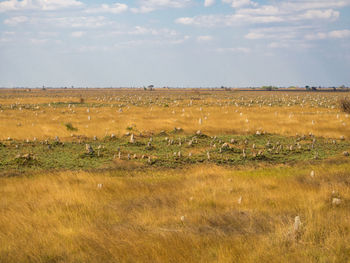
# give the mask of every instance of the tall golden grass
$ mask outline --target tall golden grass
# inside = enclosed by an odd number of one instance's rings
[[[42,174],[28,177],[0,178],[0,262],[7,262],[348,262],[350,258],[350,235],[349,222],[350,216],[349,163],[339,160],[316,165],[307,165],[303,168],[291,167],[269,167],[256,170],[250,169],[235,170],[213,166],[197,166],[182,170],[122,171],[99,173],[77,172],[63,172]],[[294,216],[300,216],[303,225],[297,239],[293,234]],[[332,205],[333,195],[341,199],[341,205]],[[315,178],[310,177],[310,170],[315,170]]]

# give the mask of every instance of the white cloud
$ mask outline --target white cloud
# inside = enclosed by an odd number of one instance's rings
[[[137,8],[131,8],[132,13],[146,13],[165,8],[182,8],[187,6],[190,2],[190,0],[139,0],[139,7]]]
[[[28,17],[24,16],[14,16],[16,17],[12,17],[4,20],[4,24],[11,26],[15,26],[19,24],[24,23],[28,21]]]
[[[180,34],[176,31],[172,29],[166,28],[155,28],[142,26],[126,27],[120,26],[118,30],[115,30],[115,25],[111,31],[109,27],[107,30],[102,30],[98,34],[94,34],[93,37],[96,38],[108,38],[118,36],[120,36],[120,38],[129,36],[132,37],[152,37],[153,39],[157,38],[168,39],[176,38],[180,36]]]
[[[205,27],[234,26],[238,26],[244,24],[256,24],[279,23],[294,23],[311,20],[321,20],[332,21],[337,20],[340,16],[340,12],[334,9],[350,5],[350,0],[305,0],[273,1],[275,4],[270,4],[260,5],[256,2],[251,0],[221,0],[225,3],[227,3],[236,9],[233,14],[218,14],[200,15],[192,17],[180,17],[174,21],[179,24],[190,25]]]
[[[294,49],[303,50],[311,48],[315,48],[314,46],[302,40],[287,40],[289,41],[283,40],[278,40],[270,43],[269,43],[267,47],[273,49]]]
[[[213,39],[213,37],[209,35],[204,35],[202,36],[198,36],[197,39],[198,42],[205,42],[212,41]]]
[[[15,11],[31,9],[36,10],[41,10],[45,11],[50,10],[54,10],[66,8],[77,7],[81,6],[84,4],[82,2],[75,0],[21,0],[23,1],[15,0],[8,0],[0,2],[0,12]]]
[[[215,0],[205,0],[204,2],[204,6],[207,7],[209,7],[215,4]]]
[[[153,29],[146,28],[146,27],[139,26],[135,26],[129,33],[128,31],[128,34],[133,35],[144,35],[149,34],[156,35],[157,33],[157,31]]]
[[[187,25],[193,25],[195,22],[195,18],[185,17],[180,17],[182,18],[177,18],[175,21],[175,23]]]
[[[125,4],[119,3],[115,3],[111,5],[106,4],[102,4],[100,7],[96,8],[90,8],[85,11],[88,13],[97,13],[102,12],[106,13],[119,14],[124,12],[128,10],[128,6]]]
[[[345,38],[350,37],[350,30],[335,30],[337,31],[333,31],[329,32],[329,37],[334,38]]]
[[[305,38],[305,39],[309,40],[313,40],[332,39],[338,39],[350,37],[350,30],[334,30],[336,31],[324,32],[319,32],[311,34],[306,35]]]
[[[201,16],[189,17],[181,17],[176,19],[174,23],[186,25],[190,25],[202,27],[204,27],[225,26],[228,20],[229,20],[229,16],[219,15],[199,15]]]
[[[326,10],[309,10],[303,14],[294,18],[297,20],[306,19],[314,20],[312,19],[323,19],[334,20],[338,18],[340,13],[337,11],[330,9]]]
[[[260,39],[265,38],[265,35],[263,33],[251,32],[247,34],[246,33],[245,38],[250,39]]]
[[[228,3],[229,4],[234,8],[240,8],[246,6],[255,6],[259,5],[255,2],[250,0],[223,0],[224,3]]]
[[[147,6],[141,6],[138,8],[133,8],[129,9],[132,11],[130,12],[137,13],[148,13],[153,11],[157,9],[156,8]]]
[[[113,22],[105,18],[107,17],[101,16],[72,16],[70,17],[54,17],[34,19],[33,18],[32,23],[40,24],[43,23],[51,25],[51,26],[69,28],[98,28],[107,26],[112,24]]]
[[[288,14],[310,10],[315,10],[330,9],[339,8],[350,5],[350,0],[308,0],[286,1],[282,1],[273,5],[264,5],[258,6],[258,4],[252,1],[248,0],[236,0],[237,2],[234,4],[233,3],[235,0],[223,0],[223,2],[228,3],[237,7],[238,8],[237,12],[246,14],[265,15],[281,15]],[[249,8],[243,7],[249,5],[258,8]]]
[[[146,35],[159,36],[163,36],[169,38],[179,35],[178,34],[175,30],[173,30],[165,28],[159,29],[149,28],[141,26],[135,26],[133,29],[126,32],[119,32],[119,34],[138,35]]]
[[[50,15],[48,16],[37,16],[27,17],[25,22],[33,26],[45,26],[45,30],[54,28],[88,28],[92,29],[97,28],[106,27],[114,24],[114,22],[108,19],[104,16],[60,16]],[[17,18],[13,20],[7,21],[7,23],[18,23],[22,21],[24,23],[24,19]]]
[[[303,38],[305,33],[305,31],[309,31],[314,28],[310,26],[278,26],[280,27],[272,26],[274,27],[269,27],[257,28],[250,30],[250,32],[245,35],[245,38],[254,40],[259,39],[292,39]]]
[[[340,8],[345,6],[350,5],[350,0],[303,0],[299,1],[288,1],[281,4],[281,8],[284,9],[292,11],[299,11],[311,9],[315,9],[336,8]]]
[[[309,34],[305,36],[305,39],[310,40],[323,39],[327,38],[327,34],[325,33],[319,32],[317,33]]]
[[[276,6],[269,5],[265,5],[257,8],[244,8],[237,10],[236,14],[246,15],[263,16],[269,16],[284,15],[286,12],[283,11],[280,7]]]
[[[85,35],[85,32],[81,31],[74,31],[76,32],[72,32],[71,35],[71,36],[75,38],[79,38]]]
[[[297,14],[289,12],[286,10],[280,10],[279,8],[270,6],[266,6],[259,8],[246,8],[240,9],[235,13],[231,15],[224,15],[220,14],[210,15],[202,15],[191,17],[181,17],[175,20],[175,23],[187,25],[192,25],[202,27],[238,26],[244,24],[258,24],[281,23],[297,22],[301,21],[312,20],[329,20],[333,21],[339,18],[339,12],[331,9],[325,10],[309,10],[303,13],[297,13]]]
[[[289,48],[290,46],[290,44],[285,42],[272,42],[267,46],[270,48],[275,48],[273,49],[282,48]]]
[[[244,24],[260,24],[280,22],[284,22],[284,18],[277,16],[255,16],[239,14],[235,14],[231,15],[203,15],[192,17],[182,17],[175,20],[175,23],[187,25],[192,25],[200,27],[210,27],[231,26],[238,26]]]

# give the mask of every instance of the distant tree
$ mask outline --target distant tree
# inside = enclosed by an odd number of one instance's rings
[[[262,86],[261,88],[264,90],[270,91],[275,90],[279,89],[277,88],[279,87],[269,86]]]

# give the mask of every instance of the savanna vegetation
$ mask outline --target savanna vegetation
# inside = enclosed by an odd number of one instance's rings
[[[4,90],[0,94],[0,262],[350,262],[350,141],[350,119],[341,102],[349,98],[346,92],[311,92],[166,89],[138,90],[134,89],[86,89]]]

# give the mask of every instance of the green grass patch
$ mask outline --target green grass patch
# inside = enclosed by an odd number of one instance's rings
[[[178,168],[193,164],[206,163],[229,166],[256,164],[292,164],[302,161],[321,160],[335,156],[350,148],[349,142],[340,140],[334,143],[329,139],[308,137],[304,138],[289,137],[269,134],[241,136],[237,135],[226,135],[215,137],[193,135],[188,137],[177,133],[167,137],[160,135],[154,136],[150,146],[147,144],[150,138],[142,137],[136,137],[136,143],[130,143],[128,137],[116,138],[107,137],[103,140],[97,141],[88,138],[81,142],[71,142],[59,143],[54,141],[44,142],[4,141],[0,143],[0,171],[8,171],[13,170],[18,171],[39,170],[64,169],[75,170],[82,169],[86,170],[93,169],[105,169],[119,168],[120,162],[127,163],[139,163],[143,166]],[[85,144],[90,144],[94,150],[93,154],[86,153]],[[30,154],[30,159],[17,157]],[[119,160],[119,151],[121,156]]]

